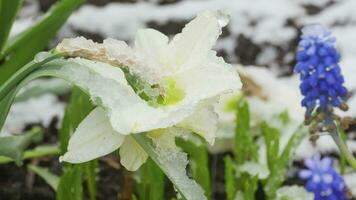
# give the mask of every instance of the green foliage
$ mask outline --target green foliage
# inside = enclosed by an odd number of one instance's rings
[[[33,142],[37,142],[41,140],[43,135],[42,131],[40,128],[36,127],[31,130],[21,135],[15,136],[0,137],[0,155],[3,156],[11,158],[19,165],[22,164],[22,159],[24,150]]]
[[[1,101],[0,99],[0,131],[1,131],[5,122],[11,106],[13,102],[16,92],[15,88],[14,90],[10,91]]]
[[[192,193],[192,186],[196,188],[196,183],[189,179],[181,168],[176,165],[180,165],[182,163],[178,163],[177,164],[178,160],[174,160],[169,157],[178,155],[171,155],[163,153],[160,151],[156,151],[156,148],[151,140],[144,134],[132,134],[132,136],[135,140],[144,150],[149,156],[161,169],[164,173],[170,180],[179,194],[180,199],[187,200],[194,199],[196,195],[201,195],[198,193]],[[190,184],[192,185],[185,185]]]
[[[225,169],[224,175],[225,181],[225,191],[227,195],[227,200],[234,200],[235,198],[236,188],[235,177],[236,179],[235,175],[233,162],[230,156],[226,156],[224,159]]]
[[[23,1],[21,0],[0,0],[0,28],[1,26],[0,33],[0,58],[1,58],[2,53],[12,26],[19,9],[20,8]]]
[[[288,141],[284,149],[280,155],[275,161],[273,165],[269,168],[270,172],[270,173],[269,177],[268,177],[264,187],[264,190],[266,194],[269,199],[274,199],[276,194],[277,189],[281,186],[286,177],[286,173],[288,169],[288,166],[290,162],[291,156],[302,140],[306,135],[306,131],[300,126],[293,134]]]
[[[268,126],[266,122],[263,122],[261,126],[261,128],[262,132],[266,147],[266,153],[267,161],[269,169],[271,169],[276,162],[278,158],[279,150],[279,143],[280,133],[278,129],[274,128]]]
[[[46,181],[46,183],[50,185],[52,189],[56,191],[58,187],[59,182],[60,180],[58,176],[53,174],[54,173],[48,172],[50,171],[46,168],[41,167],[34,165],[28,165],[28,169],[30,170],[42,178]]]
[[[290,118],[287,110],[285,111],[284,111],[278,115],[279,118],[283,124],[283,125],[287,125],[290,121]]]
[[[27,64],[13,74],[6,82],[2,84],[0,82],[0,130],[2,129],[11,106],[14,101],[15,96],[23,86],[37,77],[35,74],[32,78],[29,74],[39,68],[43,63],[48,62],[53,59],[58,57],[58,54],[48,53],[40,53],[43,58],[39,61],[32,61]],[[0,80],[4,80],[2,79],[1,78],[1,73],[0,75]],[[0,67],[0,72],[1,70],[1,65]]]
[[[239,167],[243,165],[246,161],[258,163],[258,156],[257,152],[259,147],[254,142],[251,133],[249,109],[246,101],[241,98],[237,101],[236,114],[236,129],[234,143],[234,151],[235,161],[228,157],[225,158],[225,189],[227,194],[228,200],[237,198],[241,198],[247,200],[254,200],[258,185],[261,181],[267,199],[275,199],[276,191],[282,184],[286,177],[286,173],[289,165],[292,154],[301,141],[305,136],[306,131],[299,127],[291,137],[282,151],[280,151],[280,130],[270,126],[267,122],[263,122],[260,127],[262,135],[261,136],[265,144],[267,163],[269,171],[270,172],[268,177],[264,179],[246,172],[239,171]],[[278,118],[284,126],[288,126],[290,119],[288,113],[284,112],[280,114]],[[233,176],[237,173],[237,177]]]
[[[344,154],[340,153],[339,164],[340,174],[344,174],[345,172],[346,167],[347,163],[346,162],[346,158]],[[341,139],[345,142],[346,142],[347,138],[347,137],[344,130],[339,126],[338,128]]]
[[[82,176],[85,175],[90,198],[92,200],[96,199],[96,184],[95,179],[97,174],[96,169],[98,168],[98,164],[95,160],[90,162],[79,165],[68,165],[65,167],[65,171],[60,180],[62,184],[59,185],[57,196],[58,200],[69,198],[66,193],[68,189],[67,187],[77,188],[72,191],[72,199],[82,199]],[[66,152],[68,144],[70,137],[74,132],[77,127],[80,123],[90,112],[94,108],[90,101],[90,97],[85,93],[78,88],[73,86],[72,92],[69,103],[66,108],[65,113],[60,131],[60,148],[62,154]],[[63,194],[58,194],[58,193],[63,192]]]
[[[244,181],[243,180],[242,191],[243,191],[242,195],[244,200],[255,200],[255,195],[257,188],[259,179],[257,175],[255,176],[251,176],[250,174],[244,173],[242,177],[241,177]]]
[[[98,168],[98,160],[94,160],[83,164],[84,173],[86,178],[87,188],[88,188],[89,196],[90,200],[95,200],[97,191],[96,190],[97,186],[96,184],[96,180]]]
[[[58,186],[56,197],[57,200],[82,200],[83,198],[82,175],[82,166],[80,165],[73,165],[75,166],[67,167],[64,172],[64,173],[61,177]]]
[[[134,175],[135,185],[135,193],[137,197],[136,198],[140,200],[163,200],[164,198],[164,191],[165,181],[163,172],[159,168],[156,163],[149,158],[139,169]]]
[[[255,161],[258,161],[258,158],[257,147],[254,142],[250,130],[250,115],[249,111],[248,104],[243,98],[241,98],[237,101],[236,110],[236,126],[235,131],[234,144],[233,148],[236,159],[237,164],[243,164],[243,163],[251,158]]]
[[[211,199],[212,192],[211,189],[211,182],[209,166],[208,154],[206,146],[202,139],[199,137],[191,134],[192,140],[186,140],[182,138],[176,138],[176,142],[178,146],[182,148],[182,150],[188,154],[189,156],[189,165],[191,174],[193,179],[203,188],[205,192],[205,196],[209,199]],[[197,142],[192,142],[195,141]]]
[[[59,155],[60,151],[59,147],[51,145],[45,145],[41,146],[38,146],[33,149],[27,150],[23,153],[22,161],[23,160],[47,156]],[[13,159],[8,157],[2,156],[0,156],[0,164],[5,164],[14,161]]]
[[[85,1],[83,0],[61,0],[55,5],[51,8],[49,12],[45,15],[34,25],[28,29],[16,36],[7,41],[0,60],[6,58],[4,63],[0,67],[0,86],[13,74],[28,62],[33,59],[34,55],[38,52],[42,50],[47,46],[49,41],[55,36],[57,32],[65,22],[72,12],[80,5]],[[19,0],[2,0],[2,11],[4,8],[4,2],[16,2]],[[16,13],[16,9],[12,9],[14,11],[7,15],[14,17]],[[1,37],[0,43],[1,45],[1,40],[6,40],[6,34]],[[3,27],[1,23],[1,31]],[[3,33],[7,32],[5,29]],[[11,8],[9,11],[7,12],[11,12]],[[7,23],[11,23],[11,19],[10,21]],[[1,16],[1,20],[3,19]]]
[[[93,106],[90,101],[90,97],[85,93],[75,86],[72,90],[72,92],[69,103],[66,108],[62,124],[60,131],[60,146],[62,154],[66,152],[67,150],[68,142],[70,137],[74,132],[77,127],[80,123],[90,112],[93,108]]]

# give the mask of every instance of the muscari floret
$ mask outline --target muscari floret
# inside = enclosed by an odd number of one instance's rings
[[[297,54],[297,63],[294,71],[299,73],[301,78],[300,91],[304,97],[302,101],[302,106],[306,108],[306,117],[310,117],[313,111],[320,113],[330,112],[334,107],[338,107],[345,111],[347,108],[345,101],[348,92],[347,89],[343,86],[344,80],[341,70],[338,64],[340,59],[340,55],[335,48],[335,39],[326,28],[318,24],[306,26],[302,30],[302,35],[298,46],[299,50]]]
[[[304,169],[299,172],[299,177],[307,181],[305,188],[309,191],[314,193],[314,200],[345,200],[349,199],[347,196],[347,189],[343,178],[333,167],[333,160],[329,157],[325,157],[321,159],[319,154],[305,160],[305,166],[309,169]]]
[[[341,72],[340,66],[337,64],[340,60],[340,55],[335,47],[335,37],[332,37],[330,32],[323,26],[319,24],[307,25],[302,30],[302,35],[298,47],[297,58],[297,63],[295,67],[295,72],[299,73],[301,81],[300,88],[301,93],[304,97],[301,103],[306,109],[305,118],[305,124],[310,125],[311,140],[314,141],[318,138],[318,132],[330,132],[336,130],[335,120],[345,127],[349,126],[344,121],[348,123],[352,121],[342,119],[334,113],[334,108],[338,108],[345,111],[348,109],[346,102],[348,91],[344,86],[344,78]]]

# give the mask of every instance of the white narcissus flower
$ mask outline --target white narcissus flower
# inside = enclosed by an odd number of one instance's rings
[[[219,12],[207,11],[199,14],[196,18],[186,25],[182,32],[169,41],[168,37],[157,31],[150,29],[139,30],[136,36],[134,48],[128,47],[125,42],[109,39],[100,44],[81,38],[67,39],[57,46],[56,50],[67,56],[80,58],[69,58],[61,69],[61,76],[86,91],[98,107],[91,112],[81,123],[69,141],[68,150],[61,158],[64,162],[79,163],[88,161],[112,152],[120,147],[121,163],[129,170],[136,170],[147,159],[147,155],[129,134],[146,132],[173,127],[187,129],[199,134],[211,144],[214,143],[217,120],[217,116],[214,111],[213,104],[224,93],[233,92],[241,88],[241,83],[237,72],[221,58],[217,57],[215,52],[211,50],[227,21],[227,16]]]

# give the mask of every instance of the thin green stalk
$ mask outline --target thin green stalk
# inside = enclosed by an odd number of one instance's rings
[[[342,139],[337,129],[334,129],[330,134],[337,145],[340,151],[353,169],[356,170],[356,160],[355,158],[349,150],[347,146],[343,140]]]
[[[22,160],[30,159],[39,157],[50,156],[60,155],[60,150],[58,146],[47,146],[43,145],[45,146],[39,146],[33,149],[25,151],[23,155]],[[0,164],[4,164],[9,163],[14,161],[13,159],[8,157],[2,156],[0,156]]]
[[[332,115],[333,114],[329,113],[326,115],[325,124],[327,127],[331,127],[330,134],[334,141],[338,147],[340,152],[344,157],[353,169],[356,170],[356,160],[352,154],[349,150],[346,144],[342,138],[337,125],[336,124],[333,118],[331,117]]]

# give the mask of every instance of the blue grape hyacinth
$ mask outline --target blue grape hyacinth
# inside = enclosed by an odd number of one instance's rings
[[[334,107],[338,107],[343,110],[347,109],[345,101],[348,91],[343,85],[344,79],[341,73],[341,70],[338,64],[340,56],[335,47],[335,39],[324,26],[317,24],[305,26],[302,30],[302,35],[298,47],[298,52],[296,57],[297,61],[295,68],[295,72],[299,73],[301,78],[300,91],[304,97],[302,101],[302,106],[306,108],[306,119],[311,116],[312,112],[315,111],[318,113],[330,113]]]
[[[333,166],[333,160],[329,157],[325,157],[321,160],[319,153],[311,158],[305,159],[305,166],[309,169],[304,169],[299,172],[299,177],[307,180],[305,188],[309,191],[314,193],[314,200],[345,200],[349,199],[347,196],[347,189],[344,181],[342,176],[337,173]]]

